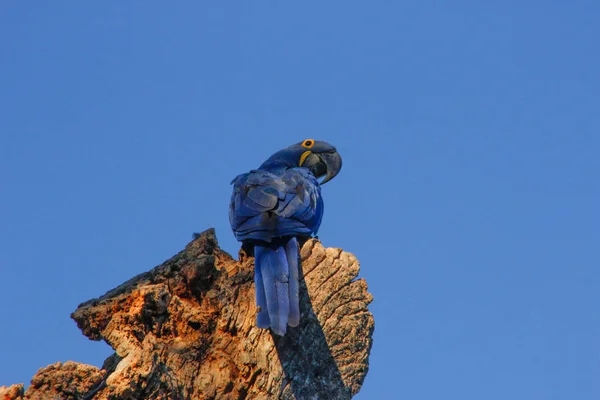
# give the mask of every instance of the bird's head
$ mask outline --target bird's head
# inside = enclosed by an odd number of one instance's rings
[[[311,139],[307,139],[303,141],[288,147],[275,153],[261,165],[261,168],[274,166],[273,167],[284,165],[291,168],[296,167],[307,168],[318,179],[325,177],[320,183],[323,184],[334,178],[340,172],[342,165],[342,160],[335,147],[328,143],[323,141],[318,141]]]

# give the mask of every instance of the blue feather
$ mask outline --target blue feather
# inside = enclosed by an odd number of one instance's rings
[[[260,264],[257,262],[255,262],[255,270],[254,279],[255,283],[256,303],[258,309],[257,313],[256,320],[257,327],[262,328],[270,328],[270,320],[267,305],[263,280],[261,270]]]
[[[258,270],[262,277],[262,281],[271,329],[277,334],[281,336],[285,335],[290,308],[289,297],[289,273],[285,248],[282,246],[277,246],[269,247],[256,245],[254,250],[255,252],[255,275]],[[257,317],[257,325],[265,321],[259,314]]]
[[[289,303],[290,307],[288,319],[288,324],[293,327],[298,326],[300,318],[299,297],[299,267],[298,265],[299,251],[297,238],[293,237],[285,244],[285,249],[289,273]]]

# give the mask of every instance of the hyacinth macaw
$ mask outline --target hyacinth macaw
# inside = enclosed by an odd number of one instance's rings
[[[335,177],[341,169],[342,160],[335,147],[325,142],[308,139],[275,153],[257,169],[237,176],[232,182],[233,186],[229,215],[231,226],[237,240],[252,245],[254,249],[255,263],[254,275],[257,310],[256,324],[260,328],[269,328],[282,337],[286,332],[287,325],[298,326],[300,318],[298,268],[299,249],[298,238],[315,236],[321,223],[324,208],[320,186]]]

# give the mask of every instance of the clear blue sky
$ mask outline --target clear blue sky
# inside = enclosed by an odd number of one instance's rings
[[[376,324],[370,371],[358,399],[599,399],[600,387],[600,4],[596,1],[428,1],[236,2],[128,2],[117,1],[1,2],[0,15],[0,385],[28,381],[39,368],[58,361],[72,360],[99,365],[112,352],[106,344],[87,340],[68,316],[78,305],[159,264],[184,247],[193,232],[215,227],[222,246],[232,254],[238,250],[226,217],[232,177],[257,166],[274,151],[309,137],[335,144],[345,160],[341,175],[323,188],[326,210],[320,236],[326,246],[341,247],[356,254],[375,299],[371,306]]]

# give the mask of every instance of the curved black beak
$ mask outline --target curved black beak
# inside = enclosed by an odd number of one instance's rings
[[[342,165],[342,159],[338,152],[336,151],[328,153],[323,153],[317,154],[326,168],[326,173],[325,177],[321,183],[321,185],[324,184],[332,179],[340,172]]]
[[[312,173],[318,178],[325,176],[325,179],[321,180],[321,185],[331,180],[338,174],[342,168],[342,158],[337,151],[335,151],[328,153],[321,153],[315,154],[318,158],[318,162],[315,162],[310,168]]]

